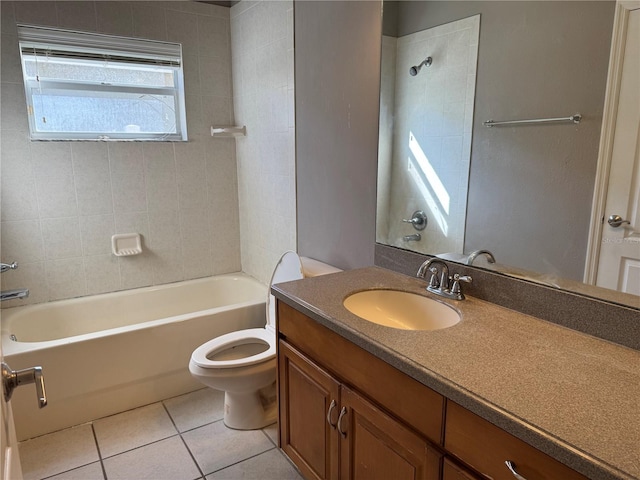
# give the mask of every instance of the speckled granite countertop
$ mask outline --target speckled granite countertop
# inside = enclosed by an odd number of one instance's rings
[[[275,285],[272,290],[276,297],[424,384],[592,479],[640,479],[640,352],[470,297],[463,301],[450,301],[425,291],[425,282],[375,266]],[[370,323],[349,312],[342,304],[344,298],[353,292],[380,288],[415,292],[448,303],[461,314],[462,320],[453,327],[436,331],[403,331]]]

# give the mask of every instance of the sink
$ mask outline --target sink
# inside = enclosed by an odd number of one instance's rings
[[[450,327],[460,322],[460,315],[454,309],[443,303],[424,296],[408,292],[393,290],[369,290],[356,293],[349,296],[344,300],[343,304],[347,310],[365,320],[381,325],[398,329],[409,330],[436,330]]]

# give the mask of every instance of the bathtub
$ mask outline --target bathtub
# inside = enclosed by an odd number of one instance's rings
[[[202,388],[201,384],[191,377],[188,366],[192,351],[207,340],[235,330],[265,326],[265,302],[268,288],[249,276],[238,273],[145,288],[1,310],[1,338],[5,361],[15,370],[39,365],[43,366],[48,404],[43,410],[38,408],[33,384],[15,390],[11,400],[19,440],[23,440]]]

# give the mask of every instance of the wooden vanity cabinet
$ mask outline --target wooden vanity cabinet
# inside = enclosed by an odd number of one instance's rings
[[[357,393],[336,379],[285,341],[279,340],[280,439],[281,447],[300,469],[306,479],[334,479],[341,478],[375,480],[387,480],[391,478],[399,480],[435,480],[439,478],[441,454],[429,446],[428,442],[388,415]]]
[[[278,302],[278,363],[279,435],[280,446],[297,466],[306,479],[420,480],[478,480],[486,478],[497,480],[512,480],[516,478],[504,464],[509,459],[519,474],[529,480],[587,480],[582,475],[441,395],[282,302]]]
[[[442,454],[434,444],[442,441],[444,398],[436,393],[288,306],[279,302],[278,313],[279,338],[278,349],[279,437],[281,447],[297,466],[306,479],[334,479],[397,480],[436,480],[440,478]],[[387,402],[397,404],[405,418],[415,416],[414,421],[402,422],[387,412],[378,400],[374,405],[368,398],[382,398]],[[414,423],[429,432],[431,437],[415,430]],[[394,384],[389,384],[389,378],[401,379]]]

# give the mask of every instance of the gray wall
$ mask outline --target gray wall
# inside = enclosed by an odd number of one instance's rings
[[[599,141],[615,2],[452,2],[434,1],[430,2],[396,2],[399,36],[480,13],[481,21],[477,82],[465,246],[465,253],[480,248],[490,248],[502,263],[582,281]],[[584,116],[581,124],[485,128],[482,121],[568,116],[577,112]]]
[[[302,1],[295,3],[296,144],[297,166],[297,196],[298,250],[300,254],[312,257],[344,269],[372,265],[374,261],[378,116],[381,31],[381,2],[342,2]]]

